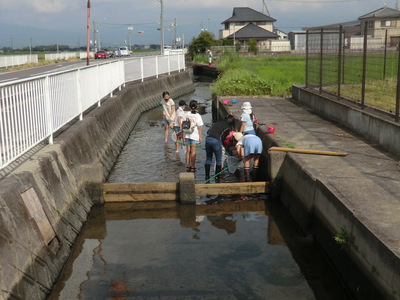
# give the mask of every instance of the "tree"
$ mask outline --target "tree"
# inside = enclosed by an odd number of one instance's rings
[[[257,54],[258,50],[258,44],[256,40],[254,39],[252,39],[247,43],[249,48],[248,49],[249,52],[254,52],[252,53]]]
[[[207,31],[202,31],[198,36],[197,38],[193,38],[190,44],[189,43],[189,48],[188,50],[193,59],[195,54],[202,53],[206,53],[206,50],[210,48],[212,46],[218,45],[219,43],[215,38],[214,34],[211,33]]]

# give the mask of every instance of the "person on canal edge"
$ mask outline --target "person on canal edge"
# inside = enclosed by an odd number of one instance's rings
[[[184,99],[179,101],[179,106],[176,111],[175,114],[174,127],[173,129],[176,136],[176,143],[175,141],[176,152],[179,152],[179,142],[184,142],[183,139],[182,122],[185,118],[185,114],[184,110],[187,105]]]
[[[228,115],[225,120],[214,123],[210,128],[207,133],[205,145],[206,152],[205,171],[205,180],[207,183],[210,178],[210,172],[213,154],[215,155],[216,165],[215,174],[220,173],[222,168],[222,161],[223,147],[222,143],[228,135],[234,128],[234,118],[232,115]],[[215,182],[218,183],[220,182],[220,174],[215,177]]]
[[[240,132],[244,134],[242,135],[251,134],[255,135],[254,124],[253,126],[254,115],[252,111],[252,107],[250,103],[251,102],[244,102],[241,107],[241,108],[243,112],[240,119],[241,123],[241,124],[239,131]]]
[[[202,139],[202,129],[203,121],[200,115],[197,111],[197,100],[191,100],[189,104],[190,112],[186,113],[185,118],[187,119],[184,121],[190,121],[190,125],[186,126],[182,121],[182,129],[185,134],[186,154],[186,172],[195,172],[196,170],[195,166],[196,158],[196,149],[197,145],[201,143]]]
[[[209,65],[210,68],[212,65],[212,60],[213,56],[211,51],[208,49],[207,52],[208,59]]]
[[[259,159],[262,152],[262,143],[261,139],[257,136],[253,134],[248,134],[244,135],[239,132],[234,133],[234,138],[238,141],[236,145],[237,153],[239,159],[243,159],[244,167],[244,175],[245,181],[255,181],[257,177],[259,163]],[[253,158],[253,169],[250,174],[250,163]]]
[[[173,128],[173,124],[175,117],[175,106],[174,102],[172,98],[170,98],[170,94],[167,90],[162,93],[163,100],[161,100],[160,104],[162,107],[163,114],[163,118],[162,122],[164,127],[164,143],[168,143],[168,135],[169,127]]]

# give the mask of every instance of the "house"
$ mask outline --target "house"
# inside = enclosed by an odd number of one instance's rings
[[[384,6],[386,7],[381,8],[369,13],[359,17],[358,19],[361,24],[361,34],[364,35],[364,29],[367,25],[367,35],[372,37],[372,38],[381,40],[382,44],[386,43],[385,42],[385,37],[387,36],[386,44],[390,46],[395,46],[399,44],[400,30],[400,11],[396,9],[391,8]]]
[[[277,20],[248,7],[235,7],[231,17],[221,23],[225,27],[219,31],[219,39],[233,39],[234,45],[238,42],[244,45],[250,40],[256,40],[260,51],[266,50],[271,51],[286,51],[290,50],[289,44],[287,40],[287,35],[283,32],[275,29],[273,23]],[[285,41],[277,41],[281,39]]]
[[[324,31],[324,40],[330,39],[331,48],[337,48],[338,44],[337,32],[341,25],[344,33],[344,42],[345,47],[354,50],[361,50],[363,46],[365,27],[367,27],[368,49],[381,49],[385,44],[390,47],[394,47],[398,45],[400,41],[400,11],[396,9],[390,8],[386,6],[361,16],[356,20],[352,21],[320,26],[301,28],[306,31],[301,32],[293,32],[289,33],[289,39],[291,43],[292,50],[303,50],[305,47],[305,35],[307,31],[314,33],[308,36],[317,48],[319,38],[315,35],[322,30]],[[315,47],[311,46],[312,50]]]

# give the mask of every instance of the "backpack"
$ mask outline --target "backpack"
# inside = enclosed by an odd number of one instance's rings
[[[182,122],[182,129],[184,133],[186,133],[190,134],[194,132],[195,126],[195,119],[192,117],[188,117],[188,115],[186,115],[186,119],[183,121]]]

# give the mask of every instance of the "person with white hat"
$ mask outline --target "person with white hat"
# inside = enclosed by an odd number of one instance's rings
[[[239,131],[234,134],[234,138],[238,141],[236,145],[237,153],[239,159],[243,159],[244,167],[244,171],[245,181],[255,181],[257,176],[259,164],[259,159],[263,149],[261,140],[258,136],[251,134],[242,135]],[[252,159],[254,160],[252,174],[250,174],[250,163]]]
[[[241,123],[240,130],[238,131],[244,134],[242,135],[251,134],[255,135],[255,132],[253,122],[254,116],[252,111],[252,107],[250,103],[251,102],[244,102],[240,108],[244,111],[243,112],[240,119]]]

